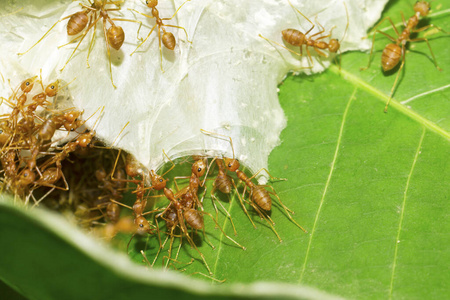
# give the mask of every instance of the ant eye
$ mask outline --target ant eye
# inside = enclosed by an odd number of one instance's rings
[[[143,228],[145,226],[143,224],[139,224],[139,227]]]
[[[201,172],[202,170],[203,169],[199,167],[198,170],[198,172]]]
[[[55,85],[54,87],[52,84],[51,89],[55,89]]]
[[[158,181],[163,182],[163,180],[161,179]]]
[[[29,86],[30,84],[30,82],[26,82],[26,86]]]

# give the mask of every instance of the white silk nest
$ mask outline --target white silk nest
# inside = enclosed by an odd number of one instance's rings
[[[310,34],[320,31],[319,24],[325,28],[325,35],[334,27],[331,37],[339,39],[342,53],[349,50],[368,50],[370,43],[362,39],[368,30],[378,19],[387,0],[345,0],[346,4],[341,0],[291,0],[292,8],[287,0],[240,1],[194,0],[187,2],[167,24],[185,27],[190,43],[182,29],[166,27],[178,40],[174,51],[162,48],[163,73],[160,68],[160,55],[156,30],[135,54],[130,56],[140,42],[137,38],[138,23],[117,20],[113,22],[125,30],[125,42],[119,51],[111,49],[112,73],[116,89],[111,84],[106,44],[100,20],[96,29],[94,42],[87,67],[87,54],[93,30],[88,34],[64,70],[60,72],[73,51],[77,43],[58,48],[70,40],[66,32],[67,19],[58,23],[41,42],[23,56],[17,54],[30,48],[58,20],[80,10],[80,2],[89,5],[87,1],[53,0],[24,0],[7,3],[0,8],[0,30],[2,45],[0,50],[1,96],[8,98],[11,93],[10,85],[15,88],[25,79],[42,71],[43,81],[48,83],[58,78],[71,83],[68,87],[76,107],[85,110],[85,116],[90,116],[104,106],[102,117],[94,116],[87,123],[91,126],[98,120],[95,134],[109,145],[115,140],[126,123],[130,122],[114,145],[131,153],[148,169],[158,169],[164,161],[163,149],[172,159],[195,154],[232,157],[232,149],[227,138],[204,135],[200,129],[232,137],[236,157],[253,172],[267,167],[269,154],[280,142],[280,134],[287,122],[277,98],[277,86],[289,71],[313,73],[323,71],[333,60],[333,54],[326,58],[320,57],[310,48],[314,63],[311,69],[305,68],[311,65],[306,55],[300,57],[275,44],[262,39],[258,34],[283,45],[281,30],[293,28],[306,32],[312,25],[293,8],[299,10],[316,25]],[[151,15],[144,2],[126,0],[119,11],[110,11],[110,17],[138,20],[143,23],[139,36],[146,37],[155,23],[154,19],[144,17],[131,9]],[[171,17],[183,1],[160,1],[157,7],[161,17]],[[347,20],[346,6],[348,10],[348,30],[344,36]],[[288,47],[298,52],[298,48]]]

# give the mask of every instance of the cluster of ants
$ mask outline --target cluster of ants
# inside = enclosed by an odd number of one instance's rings
[[[63,130],[69,133],[81,128],[85,123],[79,119],[83,112],[74,108],[60,109],[55,101],[49,101],[56,99],[61,82],[57,80],[45,86],[41,80],[34,76],[23,81],[18,88],[12,90],[12,94],[8,99],[1,97],[1,102],[7,107],[10,112],[2,115],[0,123],[0,140],[1,152],[0,161],[3,167],[2,182],[2,189],[9,191],[28,202],[31,197],[37,203],[41,202],[34,197],[34,191],[42,187],[50,188],[50,192],[56,189],[68,190],[69,187],[62,171],[62,161],[67,158],[70,153],[75,151],[80,147],[87,147],[94,136],[93,132],[82,133],[73,141],[62,147],[53,148],[55,133]],[[55,185],[62,178],[65,186]],[[44,199],[45,195],[40,199]]]
[[[159,45],[161,71],[164,73],[161,44],[163,44],[167,49],[174,50],[176,43],[175,36],[164,28],[168,27],[182,29],[186,35],[187,42],[192,43],[189,39],[185,27],[167,24],[163,22],[172,20],[178,12],[189,0],[182,3],[170,18],[160,18],[158,7],[158,0],[146,0],[145,4],[151,11],[151,15],[140,12],[134,9],[127,9],[142,16],[155,19],[155,23],[146,37],[142,39],[139,35],[143,23],[138,20],[110,17],[109,12],[120,11],[124,0],[89,0],[89,5],[81,4],[82,10],[60,19],[34,44],[26,51],[18,55],[26,54],[47,36],[52,29],[60,22],[67,19],[67,35],[74,38],[68,43],[59,47],[63,47],[78,40],[76,47],[61,70],[62,71],[71,59],[90,30],[94,29],[87,56],[87,63],[89,67],[89,56],[93,46],[97,22],[102,18],[104,35],[106,42],[112,86],[116,87],[113,80],[111,65],[110,47],[116,50],[120,49],[125,39],[125,34],[123,28],[116,25],[113,21],[122,21],[138,23],[137,37],[141,42],[130,55],[134,54],[149,38],[156,28]],[[425,31],[433,27],[442,32],[448,33],[432,24],[417,29],[420,18],[428,16],[430,9],[430,3],[425,1],[417,1],[414,7],[415,14],[406,21],[402,12],[402,18],[405,28],[399,32],[390,17],[386,17],[373,28],[374,33],[368,66],[360,70],[365,70],[369,68],[371,61],[376,33],[383,34],[393,42],[384,48],[381,59],[382,71],[387,72],[393,69],[401,62],[398,72],[385,107],[385,113],[396,89],[400,71],[404,67],[407,43],[425,41],[428,46],[436,68],[440,70],[427,38],[411,38],[412,34]],[[340,52],[340,43],[338,39],[331,37],[334,26],[327,35],[323,26],[318,23],[321,31],[311,34],[316,25],[287,0],[290,6],[310,23],[311,27],[304,33],[297,29],[289,28],[282,31],[282,38],[288,47],[299,47],[300,52],[295,51],[275,41],[269,39],[259,34],[259,36],[267,41],[285,49],[298,56],[303,56],[303,47],[304,45],[310,62],[310,66],[304,68],[312,68],[313,60],[309,48],[311,46],[320,57],[328,57],[324,50],[332,54]],[[395,38],[377,29],[387,19],[399,37]],[[349,18],[347,6],[344,0],[344,5],[347,17],[347,24],[341,40],[345,38],[349,25]]]
[[[139,23],[139,27],[137,31],[138,38],[141,42],[130,55],[132,55],[146,42],[156,28],[159,43],[160,61],[161,72],[164,72],[162,61],[162,55],[161,42],[168,50],[174,50],[176,43],[175,37],[172,33],[165,30],[165,27],[170,27],[182,29],[185,33],[187,38],[187,33],[184,27],[168,24],[164,24],[164,21],[172,20],[184,4],[192,0],[186,0],[175,12],[170,18],[161,18],[157,8],[158,0],[146,0],[146,6],[151,9],[151,15],[146,14],[129,8],[129,10],[146,17],[155,19],[155,24],[150,31],[145,39],[138,37],[143,23],[141,21],[122,18],[110,17],[109,12],[121,10],[121,6],[124,1],[104,0],[89,0],[90,5],[80,4],[82,10],[62,18],[52,25],[48,31],[34,44],[27,50],[22,53],[18,53],[18,55],[23,55],[27,53],[43,40],[57,24],[64,20],[69,19],[67,23],[67,35],[74,38],[66,44],[59,46],[58,49],[77,41],[78,42],[72,53],[60,71],[63,71],[81,44],[88,33],[93,29],[92,37],[89,47],[87,57],[87,65],[89,68],[89,57],[93,48],[96,28],[98,22],[102,19],[104,36],[106,41],[107,51],[112,86],[116,87],[113,80],[111,62],[111,47],[116,50],[119,50],[125,41],[125,33],[122,27],[116,25],[113,21],[122,21]]]
[[[236,229],[231,216],[218,199],[216,193],[230,194],[234,190],[244,212],[254,227],[257,227],[248,213],[248,205],[261,219],[266,222],[281,242],[270,215],[272,200],[276,199],[290,220],[301,229],[306,232],[290,215],[294,212],[286,207],[270,185],[259,185],[252,182],[262,170],[274,179],[264,168],[249,177],[241,168],[239,161],[235,158],[232,138],[216,133],[202,130],[203,134],[211,137],[229,140],[233,153],[233,158],[221,157],[194,157],[190,176],[175,177],[176,192],[168,187],[164,176],[176,166],[164,152],[172,165],[171,169],[159,176],[154,170],[148,171],[129,154],[103,146],[95,139],[95,130],[85,130],[84,125],[87,120],[81,120],[83,112],[72,107],[58,106],[58,94],[61,89],[61,81],[57,80],[45,86],[41,77],[35,76],[24,80],[17,88],[13,89],[10,98],[0,98],[10,111],[2,116],[0,121],[1,171],[1,188],[25,199],[25,203],[43,204],[61,210],[68,209],[73,212],[78,222],[88,228],[103,228],[105,238],[110,239],[119,232],[132,233],[127,249],[134,235],[158,236],[159,249],[153,261],[152,267],[170,238],[167,261],[177,262],[179,250],[172,258],[172,246],[175,239],[187,240],[190,246],[197,251],[210,275],[211,270],[203,254],[194,242],[193,235],[199,230],[205,231],[204,216],[210,218],[225,237],[241,249],[246,248],[226,234],[218,224],[219,206],[230,221],[236,235]],[[87,5],[81,4],[82,10],[57,21],[26,53],[42,41],[59,22],[67,19],[67,34],[78,43],[63,68],[67,65],[90,30],[94,31],[89,47],[87,60],[88,66],[98,20],[102,19],[112,83],[110,48],[120,49],[125,39],[124,30],[115,21],[139,22],[138,37],[142,25],[141,21],[110,17],[109,12],[121,10],[122,1],[93,0]],[[400,33],[388,16],[374,27],[375,32],[387,36],[393,43],[386,46],[382,56],[383,71],[391,70],[401,62],[400,71],[405,63],[405,49],[408,42],[426,41],[438,69],[436,59],[426,38],[411,38],[412,33],[424,31],[432,27],[443,30],[431,24],[417,29],[420,17],[427,16],[430,9],[429,2],[419,1],[414,7],[415,14],[407,21],[403,18],[405,29]],[[304,45],[309,61],[313,62],[308,46],[313,48],[319,56],[326,57],[325,50],[336,54],[340,48],[339,40],[331,39],[332,31],[324,36],[325,28],[310,35],[315,25],[289,2],[291,6],[312,25],[306,33],[291,28],[282,31],[282,37],[287,44],[300,48],[300,53],[260,35],[264,39],[300,56]],[[160,18],[156,0],[147,0],[146,4],[151,10],[151,16],[130,8],[135,13],[155,19],[155,23],[147,37],[143,38],[132,55],[146,42],[155,29],[158,35],[161,66],[163,72],[161,43],[172,51],[176,44],[174,35],[164,29],[170,27],[186,30],[180,26],[163,24],[163,21],[171,20],[188,0],[183,3],[170,18]],[[206,192],[205,183],[209,179],[214,180],[210,194],[215,211],[215,217],[204,209],[203,200]],[[384,20],[389,20],[399,38],[394,38],[376,29]],[[165,197],[169,202],[162,207],[149,209],[149,198]],[[124,193],[130,190],[137,197],[131,207],[123,202]],[[133,217],[123,217],[120,207],[124,207],[133,213]],[[180,189],[176,180],[188,179],[188,185]],[[399,71],[385,109],[386,111],[398,81]],[[236,179],[243,187],[243,193],[239,194]],[[343,3],[347,14],[347,25],[343,38],[349,26],[347,6]],[[70,134],[76,137],[63,144]],[[145,253],[141,251],[144,260],[150,265]],[[161,237],[163,232],[166,236],[165,241]]]
[[[82,120],[83,112],[71,107],[62,109],[64,97],[57,98],[62,85],[59,79],[45,86],[40,75],[25,79],[16,89],[11,88],[12,92],[10,98],[2,98],[2,102],[8,107],[9,112],[2,115],[0,140],[1,184],[2,191],[10,192],[27,203],[41,204],[60,210],[73,212],[78,223],[86,228],[101,227],[105,238],[110,239],[118,232],[132,233],[131,241],[135,234],[142,235],[157,235],[160,245],[158,253],[155,257],[154,263],[170,237],[168,260],[177,261],[178,252],[175,258],[171,257],[172,245],[175,238],[185,239],[198,252],[210,274],[212,273],[204,256],[197,247],[192,236],[193,231],[205,230],[203,216],[210,217],[225,237],[239,247],[245,250],[243,246],[227,235],[218,224],[219,205],[231,222],[235,234],[237,233],[231,216],[216,196],[217,191],[229,195],[234,189],[243,210],[255,228],[255,224],[247,210],[246,205],[250,206],[271,228],[281,242],[281,238],[275,229],[270,213],[272,206],[272,195],[276,199],[294,224],[304,230],[291,216],[292,211],[284,205],[272,187],[268,185],[259,185],[252,182],[259,172],[249,178],[241,169],[240,163],[234,156],[234,148],[231,138],[215,133],[202,130],[203,134],[216,138],[228,139],[233,151],[233,158],[215,157],[208,163],[208,157],[194,157],[190,176],[174,177],[176,192],[166,186],[167,180],[163,177],[175,167],[175,163],[163,152],[172,164],[171,168],[160,176],[153,170],[148,171],[129,154],[122,154],[122,151],[103,146],[95,138],[95,130],[85,130],[84,124],[87,120]],[[216,213],[215,217],[204,210],[203,199],[206,192],[205,185],[215,167],[219,170],[214,179],[211,195]],[[149,197],[164,197],[170,202],[163,207],[148,210],[147,205]],[[122,202],[124,192],[131,189],[136,199],[131,207]],[[122,218],[120,207],[126,207],[135,214],[131,223],[128,217]],[[234,178],[228,173],[235,173],[235,179],[243,183],[244,189],[240,196]],[[166,240],[162,242],[159,222],[165,223]],[[188,185],[180,189],[176,182],[181,179],[188,179]],[[204,191],[203,196],[199,197],[201,187]],[[162,190],[160,195],[151,194]],[[153,216],[152,220],[148,220],[147,216]],[[94,129],[100,119],[95,122]],[[69,142],[64,142],[70,136]]]

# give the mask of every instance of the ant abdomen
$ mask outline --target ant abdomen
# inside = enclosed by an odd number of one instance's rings
[[[227,173],[220,173],[222,174],[218,174],[213,185],[223,193],[227,194],[231,193],[231,182],[229,178],[226,174]]]
[[[175,50],[174,49],[176,45],[176,41],[174,35],[170,32],[164,32],[162,36],[162,41],[165,47],[171,50]]]
[[[251,190],[252,196],[252,200],[260,207],[266,211],[270,211],[271,209],[272,202],[271,197],[268,191],[262,186],[256,186]]]
[[[89,18],[86,12],[85,11],[81,11],[73,14],[70,18],[67,24],[67,34],[70,36],[76,35],[82,31],[87,25],[89,20]]]
[[[328,47],[329,51],[333,53],[336,53],[340,48],[340,44],[338,40],[336,39],[331,39],[329,42]]]
[[[107,37],[108,41],[112,48],[116,49],[114,50],[119,50],[121,47],[124,41],[125,37],[124,31],[123,31],[122,27],[113,25],[107,31]]]
[[[382,60],[382,68],[384,72],[391,70],[396,66],[397,66],[401,58],[402,52],[402,50],[400,46],[396,44],[388,44],[384,49],[382,53],[381,62]]]
[[[282,31],[282,35],[284,40],[290,44],[294,46],[299,46],[303,45],[306,41],[306,38],[304,34],[298,30],[290,28]]]
[[[202,229],[204,225],[203,220],[203,218],[199,212],[195,209],[191,209],[193,208],[186,210],[183,215],[188,225],[195,229]]]

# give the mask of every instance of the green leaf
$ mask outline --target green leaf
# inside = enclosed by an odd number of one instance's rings
[[[162,297],[192,298],[209,297],[226,298],[277,297],[324,298],[325,294],[303,287],[310,286],[329,294],[361,299],[440,299],[449,294],[449,263],[450,259],[448,209],[450,167],[448,161],[450,133],[450,58],[447,54],[449,37],[441,33],[427,37],[442,72],[436,70],[426,42],[412,43],[393,101],[386,114],[383,110],[397,73],[386,75],[380,69],[381,50],[390,41],[379,33],[376,38],[374,58],[368,70],[360,72],[359,68],[367,65],[369,57],[367,53],[347,53],[343,55],[341,69],[335,66],[320,75],[288,77],[280,87],[280,101],[288,119],[288,125],[281,135],[282,144],[271,153],[269,164],[271,175],[288,179],[272,183],[283,203],[295,212],[294,219],[309,231],[307,235],[294,225],[274,199],[271,216],[283,243],[279,242],[272,230],[249,208],[250,214],[258,228],[253,228],[236,198],[222,202],[232,216],[239,235],[234,236],[230,223],[221,212],[220,224],[229,236],[246,247],[245,251],[235,246],[215,229],[213,222],[205,215],[207,235],[216,247],[213,251],[199,233],[198,246],[217,279],[228,279],[226,284],[211,286],[187,276],[150,270],[130,265],[122,256],[95,244],[63,222],[40,211],[24,211],[3,203],[0,207],[0,278],[31,299],[65,299],[85,297],[101,298]],[[172,263],[187,274],[207,271],[197,252],[184,242],[178,261],[188,263],[192,257],[196,260],[190,265]],[[434,1],[430,23],[450,31],[449,1]],[[135,238],[130,248],[130,258],[143,265],[139,250],[146,248],[150,260],[158,247],[157,239],[152,236],[147,245],[145,238]],[[409,3],[397,0],[383,15],[392,17],[394,23],[401,23],[401,10],[409,17],[413,13]],[[208,189],[205,200],[205,210],[214,214]],[[393,35],[393,30],[388,28],[385,33]],[[387,22],[379,28],[389,27]]]

